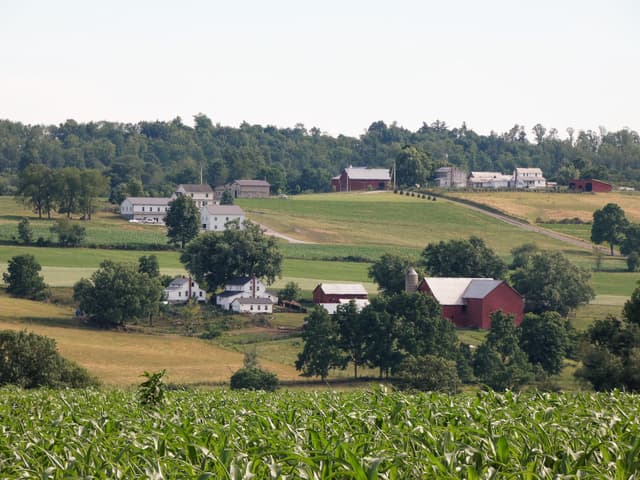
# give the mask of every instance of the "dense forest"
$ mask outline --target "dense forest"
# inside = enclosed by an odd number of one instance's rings
[[[214,124],[206,115],[194,116],[194,127],[185,125],[179,117],[171,121],[144,121],[134,124],[103,122],[79,123],[71,119],[57,126],[28,125],[0,119],[0,194],[15,194],[18,174],[31,164],[43,164],[54,169],[69,167],[97,169],[109,177],[112,191],[124,195],[167,195],[177,183],[198,183],[201,170],[207,183],[216,186],[238,178],[266,178],[273,186],[273,192],[329,191],[331,177],[337,175],[346,166],[390,167],[406,145],[413,146],[427,162],[428,170],[444,165],[455,165],[467,170],[491,170],[509,173],[516,167],[540,167],[549,180],[561,183],[578,176],[598,178],[630,186],[640,186],[640,137],[637,132],[626,129],[615,132],[567,129],[566,138],[561,138],[557,130],[538,125],[529,130],[519,124],[503,134],[479,135],[464,125],[453,128],[440,121],[427,124],[413,132],[395,124],[388,125],[381,121],[375,122],[358,138],[344,136],[332,137],[315,128],[307,129],[302,125],[289,128],[243,124],[236,128]]]

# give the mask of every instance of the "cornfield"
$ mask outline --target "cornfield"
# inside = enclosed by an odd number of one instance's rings
[[[481,393],[456,395],[397,393],[381,387],[359,392],[288,392],[170,391],[165,402],[155,408],[140,406],[134,392],[97,390],[61,391],[23,391],[11,388],[0,390],[0,478],[102,478],[335,479],[515,478],[520,479],[575,478],[637,479],[640,468],[640,442],[638,398],[630,394]]]

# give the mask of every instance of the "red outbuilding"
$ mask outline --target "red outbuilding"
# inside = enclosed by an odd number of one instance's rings
[[[334,191],[339,192],[361,191],[374,190],[385,190],[389,188],[391,180],[389,169],[370,169],[366,167],[349,167],[344,169],[341,175],[337,176],[332,179],[332,187]]]
[[[361,299],[368,299],[368,293],[362,284],[334,284],[322,283],[317,285],[313,292],[313,304],[325,304],[338,303],[342,300]]]
[[[612,185],[606,182],[595,179],[581,179],[579,180],[571,180],[569,184],[569,189],[578,192],[591,192],[604,193],[612,191]]]
[[[521,324],[524,308],[524,300],[522,296],[502,280],[496,280],[488,278],[447,278],[427,277],[422,280],[418,286],[417,291],[432,295],[441,306],[443,317],[449,319],[458,328],[470,328],[489,329],[491,325],[490,315],[494,312],[500,310],[504,313],[514,315],[516,325]]]

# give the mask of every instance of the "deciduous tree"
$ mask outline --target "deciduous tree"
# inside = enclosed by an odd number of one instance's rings
[[[46,285],[43,278],[39,273],[42,268],[33,255],[27,254],[13,256],[8,262],[7,273],[3,273],[3,280],[7,285],[7,292],[12,295],[20,297],[39,300],[46,297]]]
[[[200,213],[194,201],[188,196],[182,195],[169,202],[168,206],[169,208],[165,218],[165,223],[167,227],[167,234],[169,238],[169,243],[179,245],[182,249],[189,242],[197,236],[200,230]]]
[[[303,350],[299,353],[295,364],[296,370],[301,371],[304,376],[318,376],[324,381],[332,368],[342,368],[346,362],[345,357],[338,346],[339,327],[323,307],[317,305],[305,319],[301,335],[304,342]]]
[[[530,313],[525,315],[519,328],[520,346],[527,355],[530,363],[540,365],[548,374],[558,374],[562,371],[568,340],[567,329],[564,321],[557,312],[546,312],[539,315]]]
[[[586,303],[594,297],[594,292],[590,285],[590,272],[574,265],[561,252],[540,252],[531,256],[527,265],[516,270],[511,276],[511,280],[515,289],[525,297],[525,307],[526,311],[540,314],[547,311],[555,311],[565,316],[573,309],[584,303]]]
[[[614,246],[621,244],[624,238],[624,232],[628,225],[625,214],[621,207],[614,203],[609,203],[604,208],[597,210],[593,213],[593,222],[591,232],[591,240],[598,245],[605,242],[609,243],[611,255],[614,255]]]
[[[506,265],[491,249],[486,246],[483,240],[475,236],[471,236],[468,240],[452,240],[429,244],[422,253],[422,264],[430,275],[441,277],[473,277],[478,278],[482,277],[499,279],[504,277],[506,270]]]
[[[189,243],[180,258],[185,267],[200,284],[205,283],[209,292],[214,292],[235,277],[252,276],[263,279],[269,284],[281,275],[281,266],[283,257],[274,238],[265,235],[258,225],[245,221],[241,226],[235,225],[221,233],[205,233]]]

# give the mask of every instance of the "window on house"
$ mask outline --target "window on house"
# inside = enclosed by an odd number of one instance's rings
[[[145,207],[142,207],[142,212],[146,211],[145,210]]]
[[[178,295],[180,297],[181,297],[181,293],[179,290]]]
[[[229,221],[229,217],[226,217],[226,221]]]
[[[202,297],[203,296],[203,292],[201,291],[199,291],[199,296]]]
[[[215,224],[214,229],[217,230],[218,228],[217,224],[216,226]]]
[[[254,308],[252,304],[250,307],[250,310],[253,310]]]
[[[202,224],[202,229],[205,229],[205,231],[207,227],[206,224]]]

